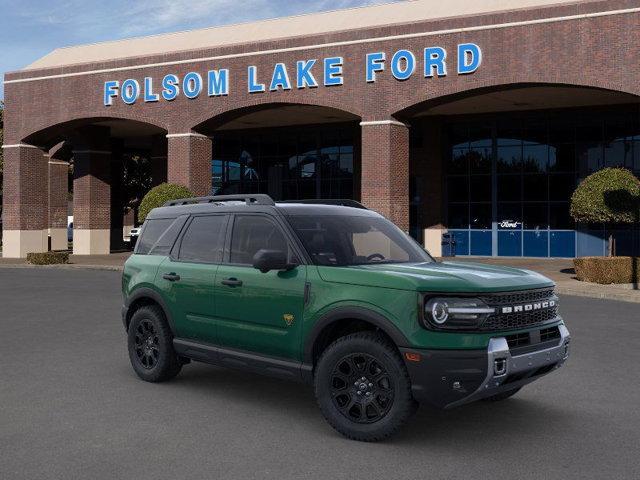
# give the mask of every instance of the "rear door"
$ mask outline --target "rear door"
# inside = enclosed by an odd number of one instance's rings
[[[182,236],[174,246],[171,255],[160,265],[157,277],[172,315],[175,330],[178,337],[213,343],[217,342],[217,334],[214,321],[214,285],[217,268],[222,259],[227,225],[230,216],[223,214],[193,216],[189,221]]]
[[[263,274],[252,266],[252,258],[259,249],[281,250],[287,252],[290,261],[301,263],[291,239],[276,219],[268,215],[254,214],[235,214],[225,259],[218,269],[215,283],[216,309],[219,343],[224,346],[233,347],[273,356],[298,359],[300,347],[306,276],[306,265],[300,265],[289,271],[271,271]]]

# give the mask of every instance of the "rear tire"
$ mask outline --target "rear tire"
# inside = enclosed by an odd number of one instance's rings
[[[504,400],[509,398],[516,394],[520,391],[522,387],[517,388],[488,397],[487,397],[482,400],[489,402],[495,402]]]
[[[180,372],[182,365],[173,347],[173,336],[161,309],[156,306],[143,306],[134,312],[128,330],[128,352],[133,369],[141,379],[150,382],[160,382],[172,379]]]
[[[396,348],[380,335],[372,332],[360,332],[341,337],[330,345],[322,354],[317,364],[314,380],[315,392],[318,404],[325,418],[334,429],[346,437],[354,440],[371,442],[385,439],[396,433],[416,410],[417,406],[411,392],[411,383],[405,366]]]

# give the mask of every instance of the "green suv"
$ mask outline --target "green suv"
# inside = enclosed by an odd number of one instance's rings
[[[152,211],[145,221],[134,254],[126,261],[122,281],[124,300],[122,318],[128,334],[128,350],[133,369],[141,379],[155,383],[171,379],[191,360],[313,383],[319,407],[329,424],[348,438],[366,441],[381,440],[396,432],[422,402],[446,409],[480,399],[501,400],[512,396],[525,385],[560,367],[568,357],[570,335],[559,315],[553,282],[535,272],[494,266],[436,261],[420,246],[388,220],[351,200],[276,202],[266,195],[205,197],[172,201]]]

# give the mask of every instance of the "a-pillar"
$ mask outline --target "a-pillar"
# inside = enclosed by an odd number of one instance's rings
[[[73,159],[74,163],[74,188],[73,205],[74,221],[73,244],[73,253],[79,255],[110,254],[111,208],[111,171],[112,153],[107,129],[93,127],[80,133],[79,140],[74,141]]]
[[[408,232],[409,228],[409,131],[406,125],[395,120],[383,120],[381,121],[364,121],[360,123],[362,139],[361,152],[361,201],[367,207],[378,212],[393,222],[403,230]]]
[[[193,132],[187,133],[176,133],[167,135],[168,145],[168,182],[182,185],[187,187],[197,196],[204,196],[209,194],[211,190],[211,175],[212,141],[209,137]]]
[[[48,199],[46,194],[48,187],[48,154],[36,146],[24,144],[3,145],[4,168],[3,175],[3,237],[2,256],[6,258],[23,258],[29,253],[47,252],[48,248],[47,230],[48,216]]]
[[[55,158],[52,154],[48,160],[48,185],[49,207],[49,219],[48,223],[50,240],[50,246],[51,250],[68,250],[68,245],[67,225],[68,195],[68,181],[69,163]]]
[[[167,182],[167,138],[163,135],[157,135],[152,138],[152,143],[150,159],[151,163],[151,175],[152,187]]]

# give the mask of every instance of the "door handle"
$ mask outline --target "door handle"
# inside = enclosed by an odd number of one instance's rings
[[[221,281],[222,284],[231,287],[242,286],[243,282],[233,277],[229,278]]]
[[[166,273],[162,275],[162,278],[169,281],[173,282],[174,281],[179,281],[181,277],[174,272],[170,272],[172,273]]]

